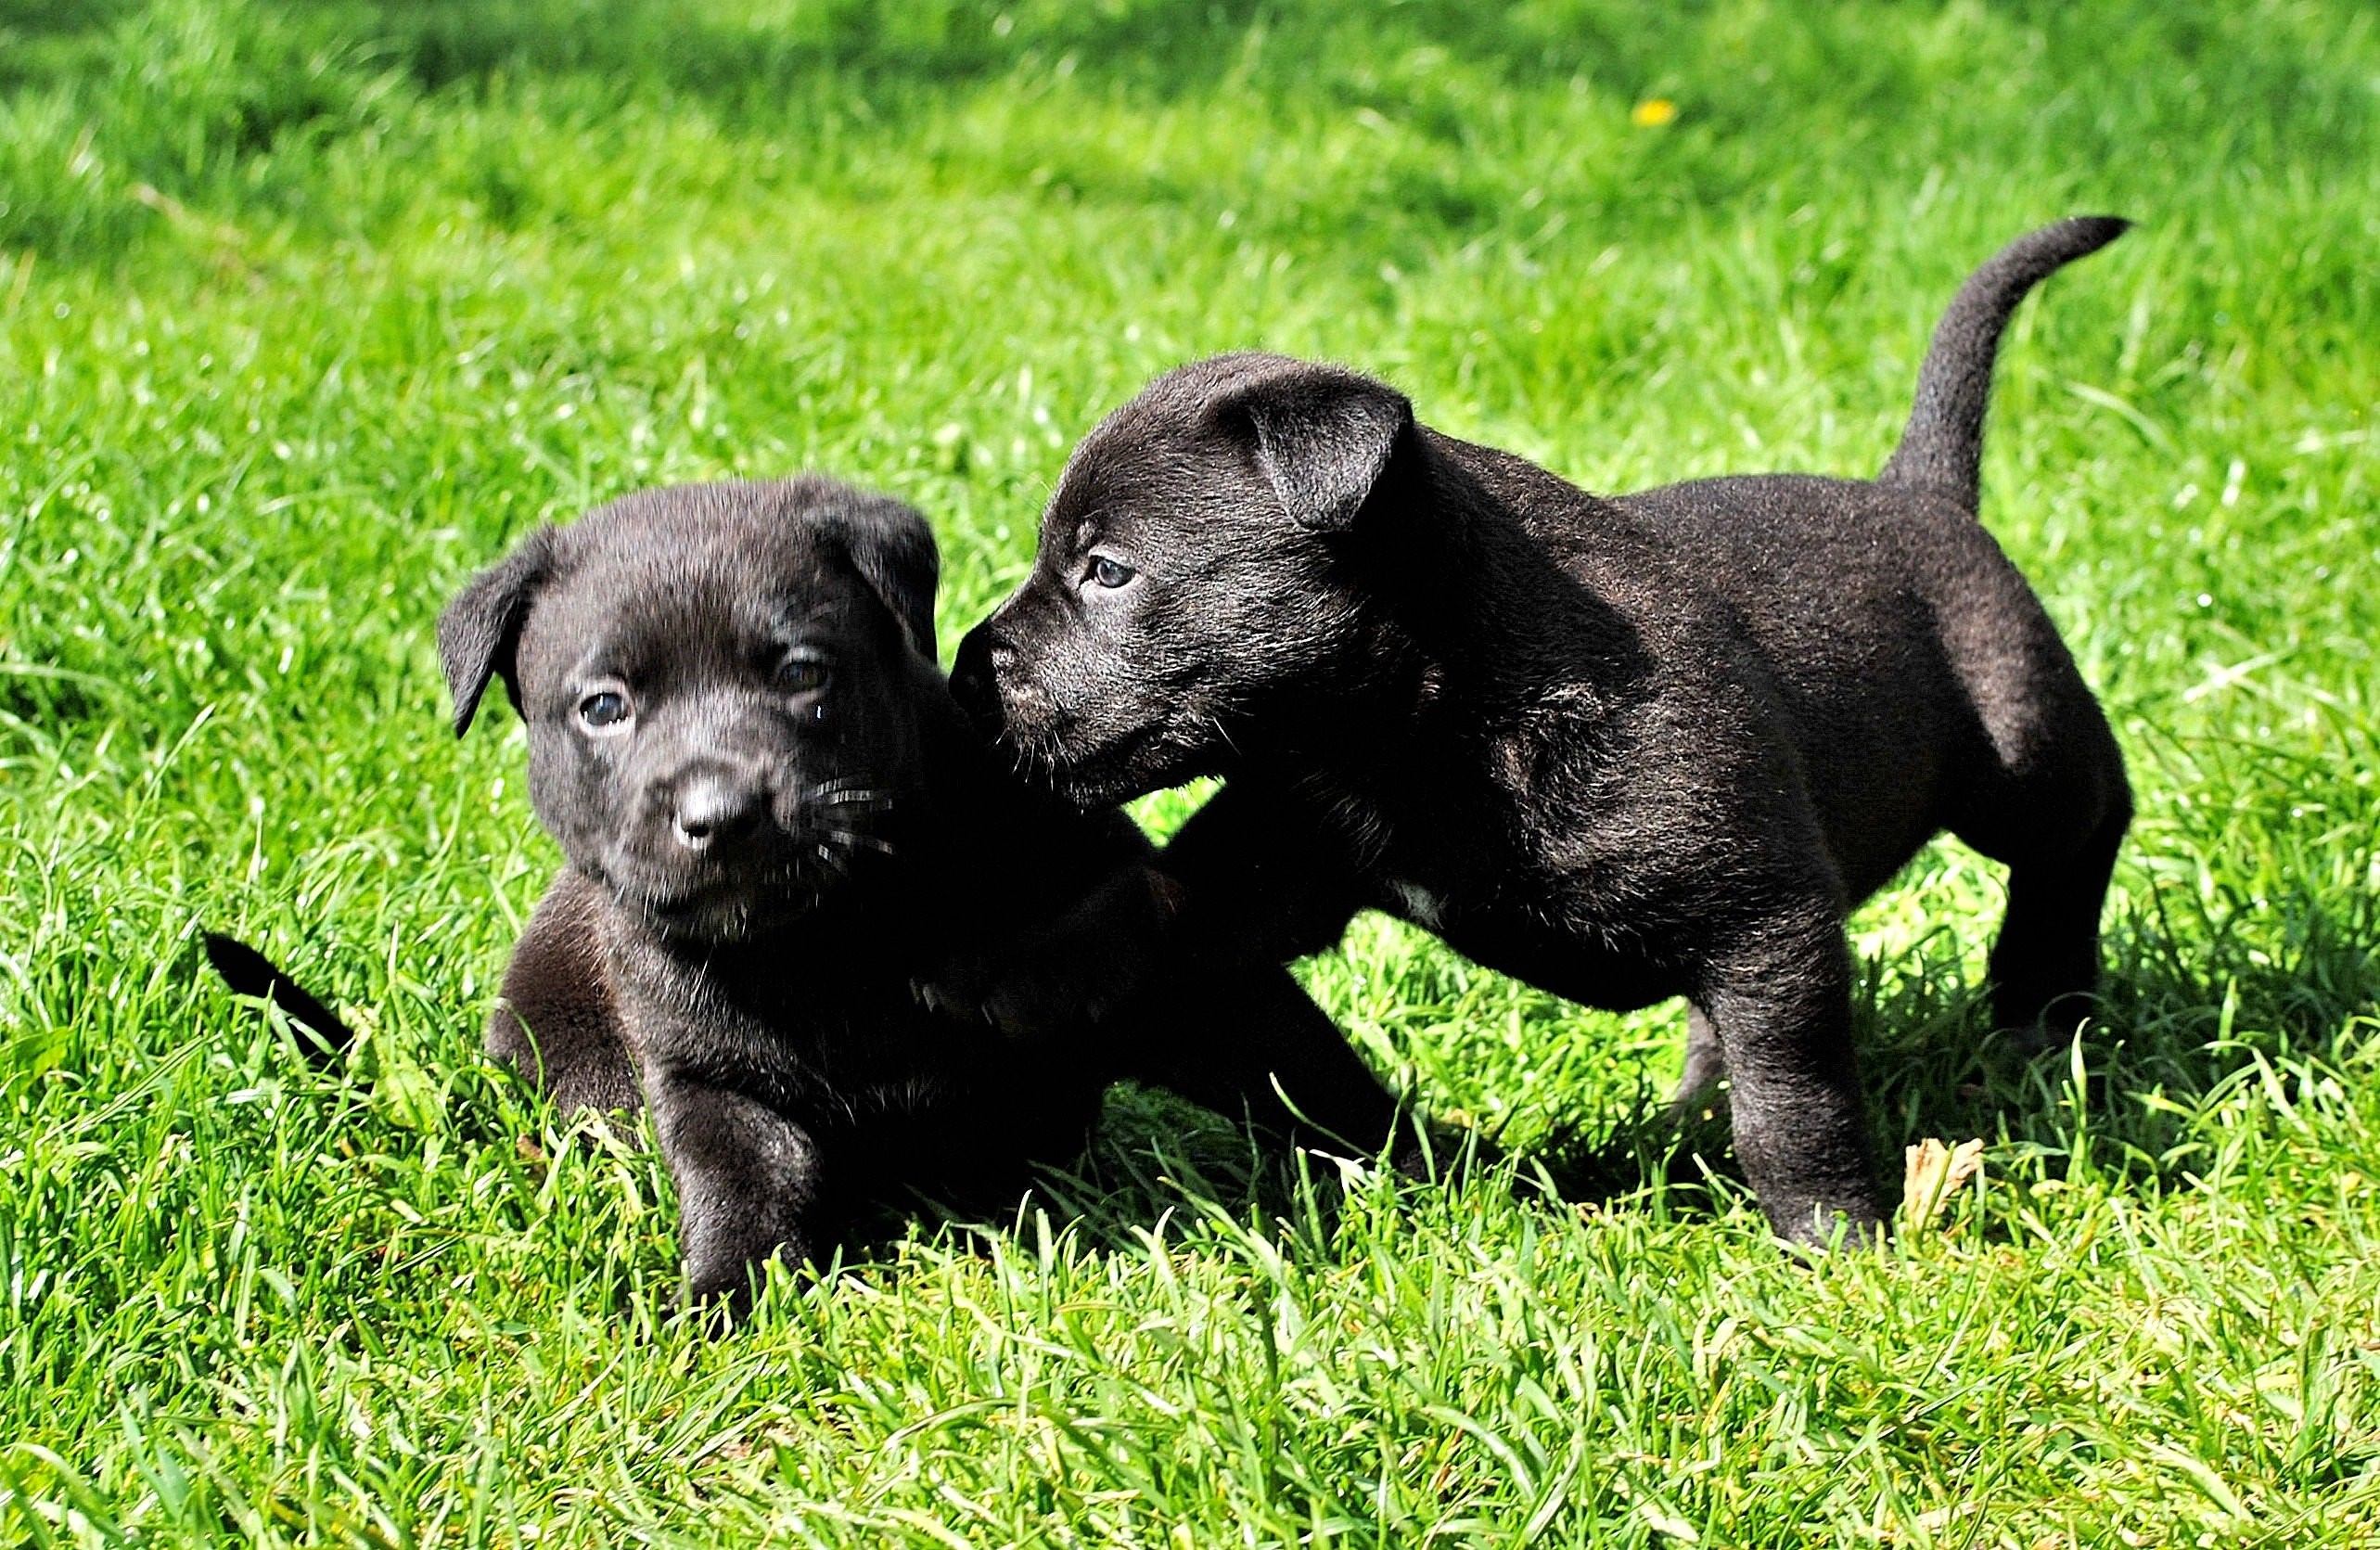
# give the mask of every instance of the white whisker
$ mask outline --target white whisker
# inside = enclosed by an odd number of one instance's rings
[[[826,831],[829,838],[842,845],[866,848],[887,855],[897,854],[896,849],[891,843],[875,836],[861,834],[851,830],[837,828]]]

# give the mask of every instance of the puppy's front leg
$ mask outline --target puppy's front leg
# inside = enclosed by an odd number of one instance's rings
[[[484,1041],[488,1052],[534,1082],[567,1117],[583,1109],[633,1111],[643,1103],[635,1061],[614,993],[612,967],[601,939],[600,913],[605,900],[598,885],[576,869],[566,869],[540,902],[506,965],[502,984],[503,1002],[492,1013]]]
[[[1139,1047],[1122,1061],[1128,1075],[1169,1089],[1231,1118],[1244,1115],[1262,1131],[1294,1145],[1353,1150],[1370,1158],[1394,1138],[1401,1112],[1397,1099],[1349,1044],[1344,1033],[1285,969],[1273,964],[1197,966],[1122,1009],[1121,1015],[1143,1031]]]
[[[749,1311],[760,1272],[772,1256],[798,1266],[821,1247],[818,1219],[823,1202],[821,1159],[817,1145],[802,1128],[751,1095],[710,1081],[695,1071],[663,1066],[649,1074],[647,1085],[660,1147],[674,1180],[680,1206],[682,1251],[690,1294],[697,1301],[721,1304],[734,1319]]]
[[[1013,1034],[1084,1020],[1097,1021],[1187,967],[1280,964],[1336,945],[1363,897],[1350,862],[1306,810],[1228,783],[1182,826],[1156,860],[1120,868],[1049,927],[998,959],[949,967],[920,991],[931,1005],[973,1007]]]
[[[1229,781],[1176,832],[1154,865],[1175,889],[1175,941],[1189,953],[1276,964],[1326,950],[1339,942],[1366,895],[1352,858],[1331,825],[1320,819],[1310,806],[1249,780]]]
[[[1842,1228],[1853,1238],[1873,1237],[1885,1220],[1869,1164],[1863,1106],[1850,1044],[1850,963],[1841,918],[1830,906],[1811,904],[1802,914],[1760,923],[1704,962],[1693,1000],[1717,1037],[1732,1085],[1732,1124],[1738,1159],[1774,1232],[1789,1241],[1823,1247]]]

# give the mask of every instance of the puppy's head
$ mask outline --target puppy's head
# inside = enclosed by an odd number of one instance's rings
[[[929,529],[910,507],[808,477],[775,484],[718,484],[659,490],[619,500],[566,527],[538,530],[507,559],[471,581],[440,618],[439,639],[459,734],[467,729],[491,678],[499,680],[530,729],[531,802],[569,858],[668,935],[736,941],[805,910],[889,848],[883,832],[891,811],[919,782],[928,711],[940,698],[931,627],[938,559]]]
[[[1369,610],[1350,571],[1353,538],[1424,457],[1408,402],[1389,387],[1350,372],[1267,354],[1216,356],[1167,374],[1101,424],[1074,452],[1043,522],[1033,570],[1016,594],[963,641],[952,682],[971,715],[1074,801],[1094,806],[1216,772],[1243,738],[1258,741],[1376,673]]]

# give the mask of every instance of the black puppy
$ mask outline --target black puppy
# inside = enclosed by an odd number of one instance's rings
[[[919,1004],[912,986],[953,954],[996,952],[1151,852],[1131,821],[1113,810],[1084,815],[1021,787],[965,722],[935,663],[931,613],[938,563],[929,529],[910,507],[816,478],[664,489],[622,499],[563,528],[540,530],[454,599],[438,630],[459,735],[493,677],[499,679],[529,725],[531,801],[569,861],[513,952],[487,1043],[569,1108],[650,1108],[679,1197],[685,1268],[694,1295],[744,1304],[761,1261],[824,1257],[863,1203],[922,1193],[953,1201],[1013,1198],[1030,1161],[1077,1156],[1109,1083],[1142,1079],[1301,1140],[1324,1133],[1368,1150],[1389,1137],[1397,1105],[1283,968],[1253,960],[1210,972],[1158,972],[1117,1015],[1142,1031],[1128,1051],[1069,1012],[1041,1024],[1029,1053]]]
[[[1958,294],[1932,343],[1903,442],[1874,483],[1786,475],[1721,479],[1599,499],[1518,458],[1418,426],[1403,395],[1355,372],[1260,354],[1225,355],[1174,370],[1108,417],[1075,450],[1045,517],[1029,581],[963,644],[954,683],[962,700],[1070,799],[1101,804],[1209,773],[1231,778],[1167,851],[1158,885],[1113,888],[1067,932],[992,976],[982,998],[1010,1019],[1063,1000],[1086,964],[1112,988],[1161,941],[1291,955],[1325,947],[1367,905],[1431,929],[1477,961],[1591,1006],[1624,1009],[1683,994],[1692,1006],[1687,1095],[1726,1073],[1738,1155],[1775,1230],[1809,1243],[1881,1223],[1852,1058],[1846,916],[1944,827],[2011,869],[2007,917],[1990,961],[2000,1019],[2070,1031],[2096,980],[2098,912],[2130,806],[2121,754],[2039,601],[1975,518],[1982,420],[2000,332],[2031,285],[2122,232],[2122,221],[2078,218],[2028,235],[1986,264]]]

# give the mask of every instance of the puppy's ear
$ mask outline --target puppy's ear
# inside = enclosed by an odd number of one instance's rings
[[[938,659],[933,608],[939,582],[939,553],[933,534],[923,515],[904,504],[877,495],[838,503],[825,517],[822,526],[839,544],[864,582],[892,613],[915,649],[930,663]]]
[[[1254,443],[1255,458],[1290,518],[1310,530],[1325,532],[1349,532],[1385,475],[1396,448],[1411,432],[1414,423],[1409,400],[1386,385],[1355,374],[1325,367],[1304,365],[1260,381],[1233,394],[1224,408],[1224,424],[1242,426]]]
[[[505,560],[480,573],[454,598],[440,616],[437,634],[441,661],[454,706],[454,728],[458,737],[468,729],[491,677],[500,676],[517,711],[520,705],[516,669],[516,647],[535,595],[553,572],[554,530],[540,527]]]

